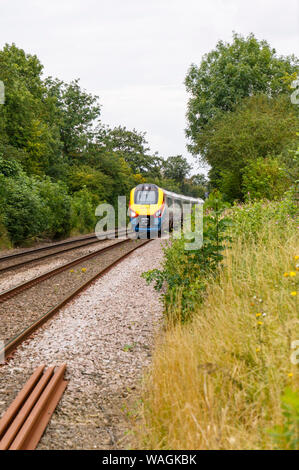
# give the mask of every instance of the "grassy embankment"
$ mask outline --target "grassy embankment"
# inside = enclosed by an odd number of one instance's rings
[[[298,365],[293,365],[290,358],[292,352],[291,343],[299,338],[298,311],[298,265],[299,246],[296,220],[287,214],[288,210],[283,203],[268,203],[237,207],[232,211],[235,224],[233,241],[230,249],[224,250],[225,260],[218,276],[209,282],[203,302],[196,308],[191,321],[169,327],[156,346],[151,369],[145,381],[142,410],[137,433],[137,448],[161,449],[256,449],[297,446],[294,442],[299,424],[299,397],[289,395],[287,399],[290,412],[289,418],[283,416],[284,407],[282,397],[286,388],[299,391],[299,376]],[[285,426],[278,430],[280,434],[290,431],[290,438],[282,437],[280,441],[275,441],[268,431],[276,426]]]

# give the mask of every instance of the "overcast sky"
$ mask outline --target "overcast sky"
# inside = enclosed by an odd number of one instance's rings
[[[161,156],[183,154],[194,164],[193,158],[187,152],[184,132],[186,107],[188,97],[183,82],[191,62],[199,64],[203,55],[215,47],[218,40],[231,40],[233,31],[246,35],[252,31],[259,39],[267,39],[279,54],[299,54],[299,0],[183,0],[0,0],[0,47],[12,42],[29,53],[36,54],[44,65],[44,73],[68,81],[80,77],[82,87],[99,96],[102,107],[102,121],[112,126],[120,125],[146,132],[152,152],[158,151]]]

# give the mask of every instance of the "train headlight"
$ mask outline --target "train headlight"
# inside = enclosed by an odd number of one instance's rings
[[[138,215],[134,210],[130,209],[130,217],[132,218],[136,218]]]
[[[155,214],[155,217],[161,217],[162,213],[163,212],[159,209]]]

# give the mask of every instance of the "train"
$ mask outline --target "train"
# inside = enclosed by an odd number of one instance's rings
[[[160,237],[163,231],[171,230],[177,222],[183,224],[183,205],[187,204],[193,206],[197,204],[203,204],[204,200],[178,194],[161,188],[154,184],[140,184],[132,189],[130,193],[129,214],[131,225],[133,232],[137,232],[137,235],[146,234]]]

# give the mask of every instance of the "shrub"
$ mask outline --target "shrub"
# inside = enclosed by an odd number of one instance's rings
[[[296,190],[294,186],[292,189],[285,193],[284,198],[279,202],[265,200],[255,201],[250,201],[245,204],[239,204],[235,203],[233,207],[227,211],[228,215],[233,218],[233,224],[231,234],[235,239],[239,238],[243,239],[251,238],[256,239],[263,235],[265,240],[271,238],[272,226],[268,221],[272,221],[281,228],[281,234],[286,233],[286,222],[290,219],[298,220],[298,204],[296,198]]]
[[[66,236],[70,233],[71,227],[71,197],[68,195],[66,186],[61,182],[53,183],[48,177],[41,180],[36,180],[34,186],[43,202],[47,216],[47,226],[46,230],[48,235],[55,238],[58,237]]]
[[[43,234],[47,228],[47,220],[48,212],[46,207],[36,190],[32,186],[30,179],[23,175],[18,178],[3,178],[1,182],[2,186],[1,192],[2,196],[3,217],[5,226],[13,243],[19,243],[27,239]]]
[[[146,379],[137,434],[139,440],[135,447],[146,449],[271,449],[275,445],[282,449],[298,448],[298,390],[299,382],[298,365],[291,364],[292,342],[298,339],[298,295],[290,295],[298,291],[298,259],[299,251],[296,220],[286,215],[290,209],[290,199],[274,203],[251,203],[230,210],[235,227],[231,249],[226,251],[223,266],[207,285],[203,302],[196,307],[191,320],[183,326],[179,324],[167,330],[161,341],[157,343],[150,371]],[[258,228],[254,222],[259,207],[261,214]]]
[[[299,450],[299,395],[298,391],[292,390],[291,388],[287,387],[284,392],[281,399],[281,405],[283,412],[283,424],[275,427],[269,432],[278,448],[285,450]]]
[[[205,202],[205,214],[203,217],[203,244],[200,249],[192,250],[186,250],[185,247],[186,240],[184,236],[169,243],[164,250],[164,259],[162,270],[156,269],[143,274],[148,283],[155,281],[155,289],[159,291],[165,285],[166,291],[164,295],[165,309],[168,320],[185,322],[191,317],[195,307],[202,301],[206,286],[211,277],[215,276],[219,265],[223,259],[222,252],[225,246],[226,242],[230,240],[230,236],[225,234],[231,222],[229,218],[223,216],[223,212],[226,206],[223,202],[219,193],[216,191],[210,195],[209,199]],[[180,308],[176,309],[178,304],[180,304]]]
[[[244,195],[246,200],[251,199],[267,199],[271,200],[281,198],[290,185],[291,181],[286,172],[285,169],[277,158],[267,157],[269,158],[258,158],[247,165],[242,171],[242,186]]]
[[[93,231],[95,227],[96,223],[95,211],[96,207],[99,202],[99,198],[91,193],[85,188],[74,193],[72,199],[72,212],[71,223],[72,229],[81,233],[88,231]]]

